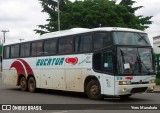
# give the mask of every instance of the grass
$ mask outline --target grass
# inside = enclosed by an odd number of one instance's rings
[[[160,78],[157,78],[156,81],[156,85],[160,85]]]

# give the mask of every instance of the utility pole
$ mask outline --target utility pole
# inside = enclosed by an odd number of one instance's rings
[[[8,31],[9,33],[9,30],[3,30],[0,32],[3,32],[4,40],[4,44],[5,42],[5,35]]]
[[[59,8],[60,4],[60,0],[57,0],[57,4],[58,12],[58,31],[60,31],[60,9]]]

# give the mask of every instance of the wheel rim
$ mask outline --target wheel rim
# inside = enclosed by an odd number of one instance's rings
[[[26,88],[26,83],[25,78],[22,78],[20,84],[21,88],[24,89]]]
[[[35,84],[33,80],[30,80],[29,85],[30,90],[33,90],[35,88]]]
[[[99,92],[99,87],[97,85],[93,85],[90,89],[90,93],[93,95],[97,95]]]

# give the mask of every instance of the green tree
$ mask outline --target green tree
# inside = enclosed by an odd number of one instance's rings
[[[150,20],[152,17],[153,16],[148,16],[144,17],[141,15],[137,16],[135,15],[135,11],[136,11],[144,6],[132,7],[136,2],[131,0],[122,0],[119,5],[121,5],[127,8],[128,12],[129,10],[128,14],[125,15],[124,19],[125,23],[129,26],[128,27],[142,30],[146,29],[150,26],[147,25],[152,24],[152,21]]]
[[[142,8],[142,6],[136,7],[132,7],[132,6],[135,2],[136,1],[128,0],[122,0],[119,4],[115,4],[115,1],[107,0],[85,0],[81,1],[77,0],[74,2],[72,2],[68,0],[61,0],[60,3],[60,10],[61,30],[63,30],[78,27],[91,28],[100,27],[124,27],[138,29],[143,30],[149,27],[147,25],[153,23],[149,20],[153,17],[150,16],[144,17],[142,15],[138,16],[135,15],[135,11],[136,11],[141,8]],[[48,24],[44,25],[39,25],[37,26],[41,29],[35,29],[36,33],[40,33],[41,34],[49,32],[57,31],[58,27],[57,6],[57,2],[53,0],[39,0],[43,8],[42,12],[48,13],[49,17],[46,21],[48,21]]]

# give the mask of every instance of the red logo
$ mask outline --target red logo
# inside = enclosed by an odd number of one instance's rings
[[[127,80],[132,80],[134,78],[132,76],[128,76],[124,78]]]
[[[73,65],[77,64],[78,60],[78,58],[76,57],[72,58],[66,58],[65,61],[66,63],[73,64]]]
[[[16,59],[16,61],[15,61],[11,64],[10,69],[14,67],[16,70],[18,75],[24,75],[25,76],[30,75],[34,75],[33,72],[33,71],[27,62],[22,59]],[[25,73],[26,70],[27,73]]]

